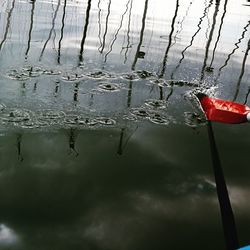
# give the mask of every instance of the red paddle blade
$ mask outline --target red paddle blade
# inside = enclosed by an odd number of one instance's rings
[[[201,104],[203,110],[208,120],[213,121],[225,123],[241,123],[245,122],[250,121],[250,109],[248,106],[238,103],[232,102],[227,100],[223,100],[215,98],[211,98],[205,95],[206,94],[198,93],[197,96]]]

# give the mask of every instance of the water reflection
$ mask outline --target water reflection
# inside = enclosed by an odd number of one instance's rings
[[[1,1],[0,8],[0,59],[1,63],[0,76],[1,89],[0,94],[0,199],[0,248],[2,236],[11,231],[19,239],[9,246],[19,250],[40,249],[73,249],[124,250],[131,249],[195,249],[202,244],[204,250],[223,249],[224,241],[213,173],[211,166],[207,136],[204,130],[206,122],[201,112],[193,107],[187,99],[197,90],[216,96],[249,103],[249,40],[249,8],[235,0],[190,1],[186,0],[167,1],[131,0],[88,0],[16,1]],[[249,205],[246,201],[249,193],[248,148],[249,125],[228,126],[213,124],[218,148],[223,166],[237,226],[240,245],[247,245],[249,238]]]

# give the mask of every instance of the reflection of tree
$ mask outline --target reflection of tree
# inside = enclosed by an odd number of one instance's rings
[[[40,55],[39,60],[40,62],[41,60],[43,55],[49,41],[50,40],[55,27],[55,22],[57,15],[60,5],[61,0],[58,0],[57,6],[52,19],[52,24],[47,40],[45,42]]]
[[[188,49],[189,48],[192,46],[195,38],[200,31],[201,29],[201,25],[207,13],[213,2],[213,0],[210,0],[209,4],[204,9],[202,17],[200,17],[197,27],[198,27],[197,31],[194,33],[188,46],[184,48],[184,49],[181,53],[182,56],[179,62],[176,67],[173,71],[171,75],[171,79],[175,78],[174,77],[174,75],[180,66],[185,57],[185,53]]]
[[[80,65],[83,61],[83,56],[84,46],[87,34],[88,27],[89,23],[89,19],[91,6],[91,0],[88,0],[88,3],[86,11],[85,26],[84,24],[83,36],[81,41],[80,50],[79,59],[79,63]]]
[[[127,5],[126,3],[126,8],[123,14],[122,14],[119,26],[116,32],[115,33],[114,37],[110,45],[110,49],[109,50],[105,55],[105,63],[107,60],[108,55],[112,52],[113,46],[115,42],[117,39],[117,37],[121,28],[122,28],[122,24],[123,24],[124,17],[126,14],[127,13],[129,4],[131,0],[128,0]]]
[[[57,60],[58,64],[60,64],[61,54],[61,44],[63,39],[64,33],[65,22],[66,10],[67,0],[64,0],[63,12],[62,19],[61,33],[58,45],[58,55]]]
[[[245,68],[248,55],[250,48],[250,39],[249,39],[246,51],[245,52],[242,64],[241,70],[238,81],[236,86],[236,90],[235,94],[233,98],[233,101],[235,101],[238,95],[242,79],[245,72]]]
[[[27,59],[30,48],[31,38],[33,26],[34,13],[35,7],[35,1],[31,1],[31,5],[32,5],[31,9],[30,24],[28,36],[28,40],[27,47],[25,54],[25,58]]]
[[[210,121],[208,121],[207,126],[210,145],[211,154],[212,158],[213,168],[215,179],[218,198],[219,203],[220,207],[222,222],[223,227],[227,250],[234,250],[239,248],[238,238],[234,216],[229,197],[225,180],[223,171],[220,160],[219,155],[216,144],[213,131],[212,126]]]
[[[8,13],[7,17],[7,21],[5,31],[3,37],[3,39],[0,44],[0,52],[2,48],[2,47],[5,42],[6,41],[10,26],[11,16],[15,6],[15,0],[13,0],[12,3],[12,5]]]
[[[141,28],[139,41],[135,55],[135,57],[131,67],[132,70],[135,70],[135,68],[138,58],[139,58],[140,50],[142,43],[144,34],[145,24],[147,12],[148,6],[148,1],[150,0],[145,0],[144,10],[142,20],[142,24]]]

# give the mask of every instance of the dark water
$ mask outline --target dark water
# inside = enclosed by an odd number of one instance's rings
[[[210,142],[205,121],[196,107],[192,92],[200,90],[214,96],[248,104],[250,74],[249,67],[250,31],[249,1],[218,1],[110,0],[65,0],[51,1],[1,0],[0,5],[0,191],[0,249],[34,249],[139,250],[226,249],[225,241],[212,164],[214,155],[210,153]],[[213,124],[213,131],[231,202],[240,246],[250,244],[249,161],[250,132],[249,124],[235,125]]]

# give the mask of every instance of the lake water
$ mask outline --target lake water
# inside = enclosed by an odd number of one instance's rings
[[[1,0],[0,5],[0,227],[0,249],[27,250],[34,249],[73,250],[140,250],[225,249],[225,239],[217,195],[213,169],[213,156],[210,152],[211,140],[207,131],[207,124],[197,106],[193,93],[201,90],[209,95],[250,105],[249,95],[250,89],[249,53],[250,47],[250,2],[243,0],[204,1],[192,0],[57,0]],[[240,246],[250,244],[250,201],[249,165],[250,131],[249,124],[233,125],[213,123],[213,131],[232,206]]]

